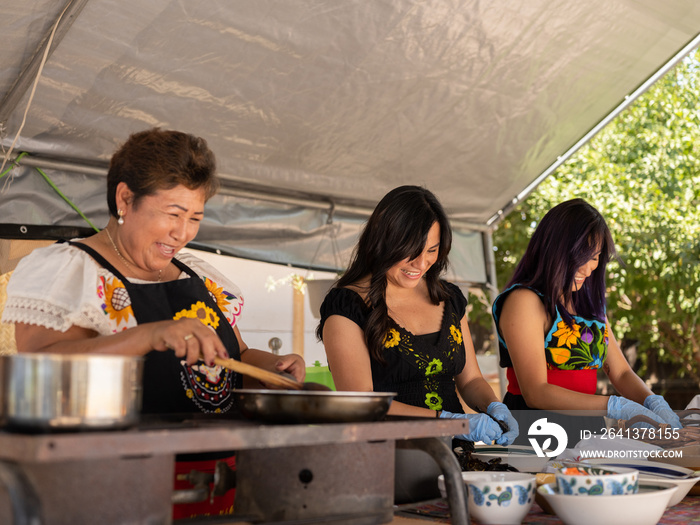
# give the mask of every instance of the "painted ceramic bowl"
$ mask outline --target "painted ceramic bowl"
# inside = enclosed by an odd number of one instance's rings
[[[639,471],[639,483],[661,481],[670,482],[678,486],[678,490],[674,494],[670,500],[668,505],[669,507],[677,504],[687,495],[700,479],[700,471],[695,471],[682,467],[660,462],[646,460],[614,459],[590,459],[585,461],[590,464],[609,468],[617,468],[622,467],[635,469]]]
[[[512,472],[485,472],[462,472],[462,477],[467,487],[468,494],[467,501],[469,515],[481,524],[486,525],[498,524],[503,525],[519,525],[532,506],[536,484],[535,476],[531,474]],[[444,476],[440,475],[438,479],[438,485],[444,498],[445,494]]]
[[[674,484],[666,482],[640,483],[638,494],[634,494],[607,496],[597,496],[594,502],[586,498],[561,493],[555,483],[542,485],[537,489],[538,495],[544,498],[565,525],[618,525],[623,524],[646,525],[654,525],[658,523],[665,511],[670,498],[678,489]]]
[[[638,483],[639,471],[635,469],[619,467],[613,468],[598,466],[590,466],[578,465],[561,468],[555,474],[556,481],[560,494],[579,496],[608,496],[634,494],[638,492]]]

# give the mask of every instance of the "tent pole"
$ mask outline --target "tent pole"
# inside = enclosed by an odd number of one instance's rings
[[[283,188],[270,188],[261,184],[243,183],[229,179],[224,175],[219,175],[222,184],[218,195],[234,197],[240,199],[258,200],[308,208],[327,210],[333,208],[335,213],[368,218],[372,212],[376,203],[359,203],[341,202],[319,194],[305,193],[291,190],[287,191]],[[21,159],[20,164],[45,169],[52,169],[101,176],[107,176],[108,166],[81,164],[79,160],[71,161],[56,158],[27,156]],[[487,225],[449,217],[451,225],[454,229],[462,231],[488,231]],[[18,157],[13,155],[13,160]]]
[[[303,290],[296,286],[292,286],[293,290],[292,321],[292,352],[304,358],[304,331],[305,333],[304,324],[304,300],[305,294]]]
[[[482,232],[483,245],[484,247],[484,256],[487,275],[487,281],[486,285],[488,289],[488,295],[490,299],[490,304],[492,305],[499,292],[498,287],[495,260],[493,246],[492,230]],[[501,398],[505,394],[506,386],[505,370],[499,366],[498,369],[500,392]],[[498,358],[499,354],[498,335],[495,323],[492,316],[493,347],[493,351]]]
[[[663,76],[700,45],[700,33],[699,33],[668,61],[631,93],[626,96],[622,102],[609,113],[573,145],[561,155],[532,182],[487,221],[486,225],[493,228],[510,213],[517,205],[523,201],[552,173],[598,133],[623,111],[650,88]]]

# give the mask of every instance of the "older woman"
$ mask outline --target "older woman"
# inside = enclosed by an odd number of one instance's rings
[[[215,158],[204,139],[176,131],[153,129],[133,134],[112,157],[107,178],[107,201],[111,217],[105,229],[92,236],[35,250],[21,261],[10,280],[3,321],[14,323],[18,352],[85,353],[144,355],[143,413],[227,413],[234,405],[233,391],[245,382],[238,374],[214,365],[213,357],[233,358],[271,370],[288,372],[301,381],[305,378],[305,362],[297,355],[280,356],[247,347],[236,325],[244,302],[239,289],[217,270],[195,256],[179,251],[195,238],[204,215],[205,202],[216,193]]]

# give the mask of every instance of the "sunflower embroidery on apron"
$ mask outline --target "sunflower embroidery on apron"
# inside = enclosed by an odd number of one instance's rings
[[[194,318],[215,330],[227,349],[231,358],[240,359],[240,350],[233,328],[219,306],[228,304],[236,297],[222,289],[209,279],[204,280],[185,264],[174,258],[172,262],[190,277],[164,282],[137,284],[129,281],[98,253],[89,247],[77,242],[69,243],[87,252],[100,264],[114,275],[114,279],[104,281],[105,312],[126,322],[132,314],[138,324],[174,319]],[[154,351],[145,354],[143,385],[143,413],[189,413],[193,412],[220,413],[228,412],[234,407],[233,390],[242,384],[242,376],[219,366],[208,367],[202,361],[190,366],[182,359],[176,357],[173,351]]]

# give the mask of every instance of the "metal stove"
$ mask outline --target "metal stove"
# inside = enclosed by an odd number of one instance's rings
[[[0,431],[0,523],[19,525],[72,525],[86,523],[125,525],[209,525],[235,523],[290,525],[294,524],[331,523],[337,525],[370,525],[392,522],[393,514],[395,448],[416,448],[426,451],[435,459],[445,476],[453,525],[468,524],[465,491],[458,462],[441,437],[464,433],[467,429],[465,420],[439,420],[388,418],[382,422],[303,425],[266,425],[242,420],[193,420],[175,423],[145,422],[136,428],[118,431],[30,435]],[[179,453],[215,452],[224,450],[237,450],[235,515],[172,521],[174,458]]]

